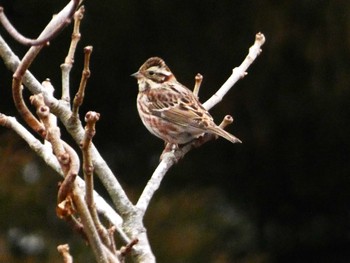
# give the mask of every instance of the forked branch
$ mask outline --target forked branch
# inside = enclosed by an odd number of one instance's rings
[[[12,89],[14,102],[18,111],[29,126],[43,137],[45,137],[45,130],[43,126],[29,110],[26,105],[23,99],[22,95],[22,91],[21,87],[23,78],[26,71],[44,46],[43,44],[36,46],[32,46],[21,61],[16,70],[13,76]],[[45,39],[45,43],[49,40],[53,38],[57,32],[63,28],[70,20],[73,14],[79,3],[79,0],[72,0],[60,13],[53,17],[53,18],[40,35],[38,39]]]
[[[70,19],[68,18],[72,15],[68,14],[67,19],[57,20],[57,24],[53,24],[52,29],[53,30],[51,30],[45,34],[41,34],[37,39],[30,39],[24,36],[17,31],[12,25],[5,15],[3,7],[0,6],[0,22],[2,25],[13,38],[18,42],[24,45],[33,46],[45,45],[57,35],[66,25],[70,23]],[[71,13],[75,10],[79,3],[79,0],[73,0],[72,2],[72,6]]]

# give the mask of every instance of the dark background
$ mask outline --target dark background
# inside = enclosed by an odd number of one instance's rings
[[[199,72],[205,77],[200,93],[201,102],[207,100],[230,75],[233,68],[242,62],[258,31],[263,32],[267,39],[262,53],[248,70],[249,74],[237,83],[221,103],[211,111],[218,124],[225,114],[231,114],[236,121],[227,129],[243,141],[243,145],[233,145],[222,139],[209,143],[190,153],[168,173],[148,212],[145,222],[153,249],[160,262],[350,262],[350,217],[349,213],[350,189],[349,139],[350,57],[350,1],[293,1],[213,1],[126,1],[85,1],[86,13],[81,28],[82,38],[77,50],[75,65],[71,75],[73,96],[80,81],[84,45],[94,45],[91,63],[92,75],[88,84],[82,115],[90,109],[102,114],[94,141],[134,202],[155,168],[163,146],[161,141],[147,132],[139,119],[136,108],[137,83],[130,77],[148,57],[157,55],[163,58],[175,74],[178,80],[189,87],[193,87],[195,74]],[[77,262],[93,262],[83,242],[73,235],[68,227],[54,216],[56,185],[60,178],[46,167],[14,133],[0,128],[0,251],[4,262],[22,262],[29,259],[39,262],[53,262],[51,258],[58,258],[55,246],[68,241]],[[0,1],[10,19],[20,32],[34,39],[54,14],[64,6],[66,1],[25,0]],[[30,70],[41,81],[49,77],[56,89],[56,95],[60,95],[60,67],[68,50],[71,30],[71,25],[40,53]],[[0,63],[0,112],[18,117],[11,99],[11,73]],[[41,243],[34,252],[20,246],[22,239],[34,235]],[[1,28],[0,33],[21,58],[27,49],[12,41]]]

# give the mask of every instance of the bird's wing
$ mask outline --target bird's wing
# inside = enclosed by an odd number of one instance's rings
[[[210,114],[203,107],[198,100],[190,90],[178,83],[175,86],[170,85],[166,88],[162,88],[162,90],[150,90],[148,97],[151,104],[150,111],[155,115],[175,124],[183,126],[191,126],[195,128],[204,130],[214,122]]]

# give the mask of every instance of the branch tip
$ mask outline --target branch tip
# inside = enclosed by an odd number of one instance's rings
[[[223,119],[219,126],[220,128],[225,129],[225,127],[226,127],[231,124],[232,124],[234,120],[232,116],[230,115],[226,115]]]
[[[196,97],[198,97],[199,91],[203,78],[203,77],[200,73],[196,73],[198,74],[195,77],[195,84],[194,88],[193,93]]]
[[[72,116],[73,116],[77,117],[78,115],[79,108],[82,104],[85,96],[85,90],[87,82],[91,74],[89,67],[90,60],[91,54],[93,49],[92,46],[88,46],[84,48],[84,67],[78,91],[77,92],[73,101],[73,105]]]
[[[88,123],[95,123],[99,120],[100,116],[100,113],[94,112],[95,111],[90,111],[86,113],[85,117],[85,121]]]
[[[264,34],[260,32],[259,32],[256,34],[255,41],[260,43],[260,45],[263,45],[264,44],[266,40]]]
[[[57,248],[58,251],[61,255],[62,253],[63,261],[65,263],[73,263],[73,259],[72,256],[71,256],[69,251],[70,249],[68,244],[63,244],[65,245],[59,245]]]
[[[87,46],[85,47],[84,48],[84,52],[87,53],[91,53],[93,49],[93,46]]]

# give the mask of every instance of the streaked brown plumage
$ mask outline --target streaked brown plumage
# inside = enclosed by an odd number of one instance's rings
[[[242,143],[239,139],[224,130],[215,124],[210,114],[202,105],[194,94],[187,88],[177,81],[175,77],[162,59],[157,57],[152,57],[147,60],[133,76],[137,78],[139,87],[139,91],[137,99],[137,106],[139,114],[143,123],[150,132],[166,142],[174,144],[185,144],[205,133],[211,133],[222,137],[233,143]]]

